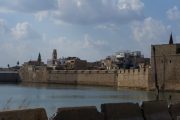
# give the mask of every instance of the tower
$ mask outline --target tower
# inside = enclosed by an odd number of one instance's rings
[[[171,33],[169,41],[169,44],[153,45],[151,47],[151,57],[152,75],[152,79],[154,82],[156,77],[157,79],[158,85],[160,90],[168,89],[169,90],[176,89],[173,87],[177,86],[178,83],[180,83],[180,62],[179,64],[180,58],[180,44],[174,44],[173,42],[173,38],[172,33]],[[157,77],[154,76],[157,75]]]
[[[57,65],[57,51],[58,50],[54,49],[52,55],[52,63],[53,65]]]

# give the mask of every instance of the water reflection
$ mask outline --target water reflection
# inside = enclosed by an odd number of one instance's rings
[[[142,101],[155,100],[155,94],[153,91],[149,91],[137,90],[117,88],[105,87],[80,86],[63,85],[59,85],[35,84],[19,84],[17,85],[0,85],[0,108],[1,110],[8,109],[31,108],[38,107],[43,107],[46,109],[49,116],[53,114],[56,110],[56,109],[60,107],[79,106],[84,106],[93,105],[97,106],[98,109],[100,109],[100,104],[105,103],[129,102],[138,103],[142,104]],[[170,94],[172,97],[172,102],[175,102],[180,101],[180,93],[176,92],[164,92],[166,93],[161,93],[160,98],[163,99],[168,99]]]

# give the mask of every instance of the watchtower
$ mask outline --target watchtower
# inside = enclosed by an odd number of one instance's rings
[[[180,84],[180,44],[174,44],[173,41],[172,33],[169,40],[169,44],[153,45],[151,47],[151,57],[152,75],[152,80],[155,81],[155,74],[157,74],[157,79],[159,87],[160,90],[169,89],[176,89],[175,87],[179,82]]]

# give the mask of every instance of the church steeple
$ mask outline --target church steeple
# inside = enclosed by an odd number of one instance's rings
[[[170,36],[169,44],[173,44],[173,41],[172,32]]]

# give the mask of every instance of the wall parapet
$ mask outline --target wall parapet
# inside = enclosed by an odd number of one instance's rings
[[[52,74],[114,74],[117,72],[114,70],[49,70],[49,73]]]
[[[146,67],[147,68],[134,69],[122,69],[118,70],[118,74],[134,74],[147,73],[150,71],[150,68]]]

